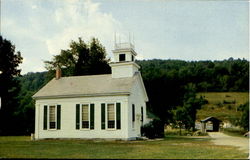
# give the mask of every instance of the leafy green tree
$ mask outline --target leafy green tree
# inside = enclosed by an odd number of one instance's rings
[[[32,97],[35,93],[38,90],[47,83],[46,78],[47,72],[40,72],[34,73],[30,72],[20,77],[16,77],[16,79],[20,81],[21,87],[19,94],[20,103],[17,110],[17,113],[20,120],[19,119],[19,124],[20,128],[22,128],[21,132],[25,135],[29,135],[30,133],[34,133],[35,117],[34,118],[35,112],[35,103],[33,98],[32,100]]]
[[[180,107],[176,107],[178,108],[172,112],[174,112],[174,120],[175,124],[177,124],[178,125],[180,130],[179,135],[181,135],[181,130],[183,127],[184,126],[189,122],[192,120],[190,120],[191,118],[186,109],[186,108],[179,106]]]
[[[181,134],[181,129],[183,126],[188,130],[193,129],[194,132],[195,128],[195,125],[197,110],[201,108],[201,107],[205,102],[205,101],[202,97],[198,98],[196,96],[196,86],[192,83],[190,83],[185,86],[185,92],[182,105],[177,107],[175,110],[173,110],[174,115],[173,122],[179,126],[180,130],[180,136]]]
[[[5,135],[16,134],[20,131],[19,122],[17,111],[18,105],[19,107],[18,99],[18,95],[20,88],[19,82],[15,77],[20,75],[20,69],[18,69],[19,64],[22,63],[22,59],[21,54],[20,52],[15,52],[15,47],[10,41],[5,39],[1,36],[0,37],[0,96],[1,100],[0,119],[0,135]]]
[[[249,102],[248,102],[243,105],[239,106],[239,110],[243,111],[242,112],[242,115],[240,119],[239,125],[246,130],[249,131]]]
[[[54,72],[57,66],[59,66],[62,68],[62,72],[64,76],[75,76],[84,75],[103,74],[107,74],[111,72],[110,66],[108,65],[109,59],[106,58],[106,53],[105,49],[100,43],[98,39],[94,38],[92,38],[89,44],[87,44],[80,38],[79,37],[78,42],[75,41],[71,41],[70,45],[70,49],[65,50],[61,50],[61,51],[60,55],[57,55],[53,57],[52,61],[45,61],[46,69],[49,70],[50,78],[54,76]]]
[[[189,130],[190,129],[192,128],[194,132],[195,128],[195,125],[197,110],[200,109],[203,104],[205,104],[205,99],[204,101],[203,97],[197,98],[196,95],[196,86],[192,83],[190,83],[186,85],[185,88],[186,91],[185,92],[183,103],[183,108],[184,108],[186,112],[184,113],[188,114],[185,116],[188,117],[184,124],[185,124],[185,128]]]

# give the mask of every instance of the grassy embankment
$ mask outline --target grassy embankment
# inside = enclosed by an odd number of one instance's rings
[[[168,137],[163,140],[147,141],[110,141],[64,140],[52,140],[30,141],[30,137],[25,137],[21,136],[19,137],[0,137],[0,158],[122,158],[143,158],[180,159],[215,159],[219,158],[234,159],[234,158],[238,159],[247,158],[247,154],[240,151],[233,147],[229,146],[217,146],[211,143],[210,138],[202,138]]]
[[[209,92],[205,93],[199,93],[198,96],[203,96],[208,102],[208,104],[204,105],[197,113],[197,120],[199,120],[212,116],[217,118],[223,121],[223,123],[227,123],[229,122],[233,124],[234,123],[240,119],[242,112],[238,110],[239,105],[244,104],[249,101],[249,93],[245,92]],[[232,136],[237,136],[242,137],[246,132],[244,129],[240,128],[223,128],[221,131],[226,134]]]
[[[198,93],[198,96],[204,96],[205,99],[208,100],[208,104],[204,105],[197,113],[197,120],[199,120],[212,116],[217,118],[223,121],[224,122],[228,122],[233,121],[237,119],[241,116],[241,113],[242,112],[238,111],[238,106],[245,103],[250,100],[249,99],[249,93],[245,92],[205,92],[201,93]]]

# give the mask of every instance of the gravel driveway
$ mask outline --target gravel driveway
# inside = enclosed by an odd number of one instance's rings
[[[229,136],[223,133],[217,132],[208,132],[209,136],[213,138],[212,142],[216,144],[217,145],[230,145],[235,146],[240,148],[238,149],[245,151],[243,152],[249,153],[249,139],[247,138],[241,137],[243,138],[239,137]]]

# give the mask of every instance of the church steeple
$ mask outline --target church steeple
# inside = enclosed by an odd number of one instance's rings
[[[115,43],[115,48],[113,51],[114,58],[114,62],[110,63],[110,64],[112,71],[112,78],[113,78],[132,77],[136,71],[140,68],[135,62],[135,58],[137,54],[134,50],[134,45],[129,42],[130,43]]]
[[[115,61],[113,62],[124,62],[135,61],[135,57],[137,54],[134,50],[134,45],[133,45],[130,43],[116,43],[115,46],[115,50],[113,50],[114,58]]]

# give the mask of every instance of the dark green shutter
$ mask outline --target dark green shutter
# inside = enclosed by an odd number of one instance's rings
[[[116,120],[117,122],[116,127],[117,129],[121,129],[121,104],[120,103],[116,103]]]
[[[57,105],[57,129],[61,129],[61,105]]]
[[[105,103],[102,103],[101,106],[101,129],[105,129]]]
[[[76,129],[80,129],[80,104],[76,104]]]
[[[143,107],[141,107],[141,120],[143,123]]]
[[[94,129],[94,104],[90,104],[90,129]]]
[[[47,108],[48,108],[46,104],[44,107],[44,116],[43,123],[44,121],[43,125],[43,129],[46,130],[47,130]]]
[[[132,120],[134,123],[135,119],[135,106],[136,105],[132,104]]]

